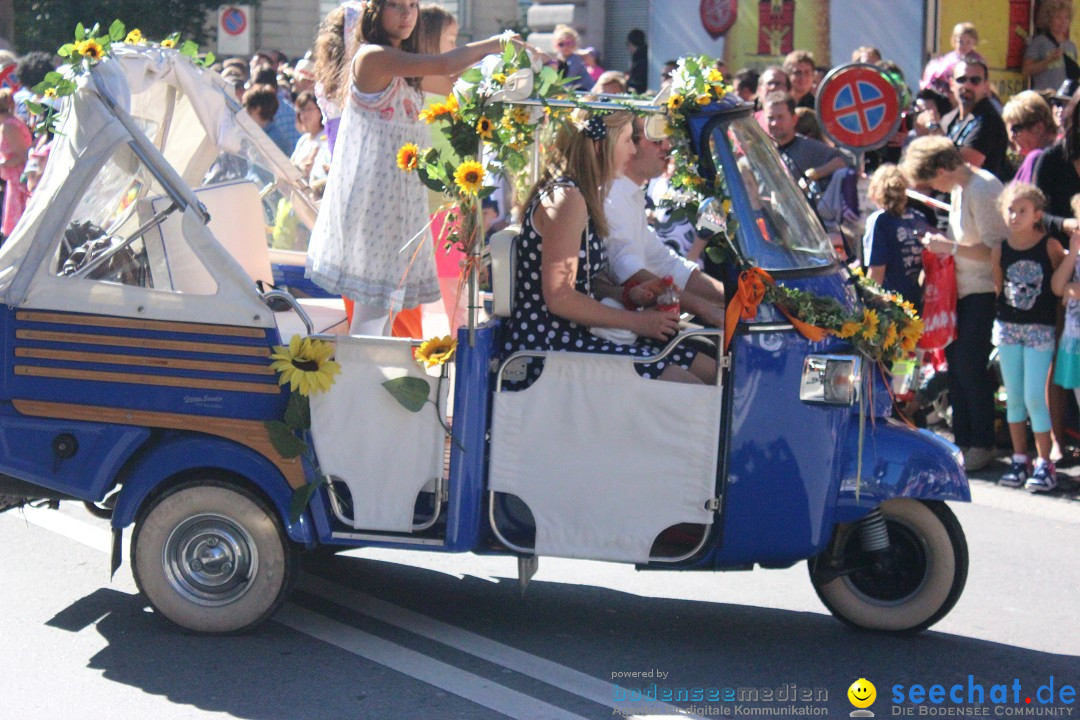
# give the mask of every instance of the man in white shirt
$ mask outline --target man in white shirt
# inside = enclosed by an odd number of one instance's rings
[[[613,183],[605,202],[605,213],[609,226],[609,234],[605,239],[610,274],[617,285],[638,285],[645,290],[623,296],[637,304],[646,304],[655,298],[656,285],[663,276],[670,275],[682,291],[681,304],[684,309],[697,315],[707,326],[723,327],[725,302],[722,283],[702,273],[695,263],[681,257],[663,243],[647,222],[644,184],[665,172],[670,146],[667,140],[653,141],[644,136],[642,120],[634,119],[633,134],[636,152]]]

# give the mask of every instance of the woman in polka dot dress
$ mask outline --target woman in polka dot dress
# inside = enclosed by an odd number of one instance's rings
[[[597,301],[595,284],[607,261],[602,238],[607,231],[603,200],[616,172],[634,153],[630,112],[623,111],[590,115],[576,110],[572,121],[561,127],[548,151],[547,166],[528,199],[518,242],[514,310],[502,333],[506,352],[522,350],[569,351],[645,356],[657,353],[678,331],[679,314],[651,309],[631,311],[606,306]],[[679,348],[661,362],[634,366],[643,377],[686,382],[712,382],[716,363],[690,349]],[[623,328],[640,336],[634,344],[620,344],[603,340],[589,332],[590,327]],[[540,375],[541,364],[531,360],[529,370],[530,382]]]

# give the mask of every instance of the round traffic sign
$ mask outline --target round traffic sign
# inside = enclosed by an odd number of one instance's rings
[[[247,20],[246,13],[242,9],[234,7],[229,7],[224,10],[221,17],[221,24],[222,28],[227,34],[235,36],[242,34],[247,29]]]
[[[16,76],[17,65],[13,62],[0,70],[0,88],[6,88],[14,92],[22,88]]]
[[[863,63],[853,63],[836,68],[826,76],[819,87],[816,98],[816,109],[823,132],[836,143],[857,151],[873,150],[885,144],[894,133],[900,121],[900,102],[896,88],[879,67]]]

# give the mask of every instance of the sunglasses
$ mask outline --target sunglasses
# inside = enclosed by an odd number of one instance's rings
[[[572,40],[563,40],[565,41],[560,41],[556,43],[556,47],[564,47],[576,45],[576,42]]]
[[[977,86],[983,83],[984,78],[980,76],[961,76],[953,78],[953,79],[956,84],[969,84]]]

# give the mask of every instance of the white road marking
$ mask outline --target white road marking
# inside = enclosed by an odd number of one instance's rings
[[[287,603],[274,617],[275,621],[341,649],[420,680],[477,704],[512,718],[544,720],[587,720],[583,717],[496,683],[483,677],[458,668],[290,603]]]
[[[613,684],[573,669],[424,615],[402,608],[364,593],[344,587],[319,576],[317,586],[310,581],[311,575],[302,575],[297,587],[305,592],[356,611],[378,620],[512,670],[557,688],[613,709],[627,710],[627,702],[617,702],[613,697]],[[650,708],[676,714],[680,712],[678,707],[655,701],[649,701]],[[688,714],[684,712],[679,715],[685,718]]]
[[[427,683],[511,718],[523,720],[588,720],[583,717],[492,681],[295,605],[288,602],[272,619],[302,633]],[[611,700],[611,685],[588,675],[465,630],[399,607],[365,594],[342,587],[319,578],[331,588],[313,587],[307,576],[301,576],[299,587],[306,592],[358,611],[373,618],[505,667],[593,702],[613,708],[626,708]],[[12,513],[21,513],[26,522],[106,554],[111,552],[111,532],[54,510],[25,507]],[[673,706],[650,702],[650,708],[673,711],[671,715],[628,716],[632,720],[689,716]],[[18,521],[18,516],[7,516]]]

